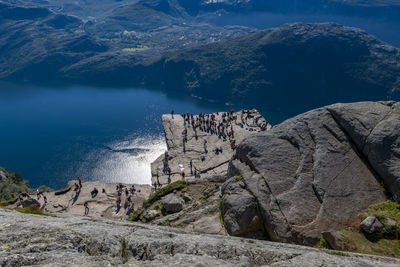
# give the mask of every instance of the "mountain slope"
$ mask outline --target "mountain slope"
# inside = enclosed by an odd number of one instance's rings
[[[225,102],[262,104],[273,109],[281,109],[296,113],[334,102],[370,100],[399,99],[400,81],[400,53],[398,49],[384,43],[360,30],[329,23],[319,24],[298,24],[287,25],[272,30],[262,31],[233,39],[214,43],[168,54],[149,64],[136,64],[129,60],[120,60],[116,57],[110,58],[99,58],[95,61],[81,62],[64,69],[66,78],[92,83],[97,82],[118,81],[122,84],[152,85],[164,88],[168,92],[174,91],[188,95],[193,95]],[[106,75],[107,79],[102,79]]]
[[[12,77],[16,80],[30,79],[31,76],[39,80],[48,78],[49,76],[54,75],[53,80],[57,75],[57,70],[61,67],[78,61],[94,53],[103,52],[108,49],[107,45],[99,43],[96,39],[88,35],[81,29],[82,21],[74,17],[56,14],[44,8],[28,8],[9,5],[0,2],[0,77]]]

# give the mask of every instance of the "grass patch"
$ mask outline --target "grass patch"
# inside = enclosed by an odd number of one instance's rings
[[[320,248],[327,249],[331,249],[331,248],[326,240],[322,237],[321,237],[319,241],[315,246],[314,244],[314,248]]]
[[[360,215],[360,221],[364,220],[367,216],[373,216],[377,218],[384,226],[380,234],[387,235],[391,235],[397,239],[400,234],[400,204],[390,201],[385,202],[371,205],[366,212]],[[396,221],[398,224],[394,227],[387,225],[387,219],[389,218]]]
[[[45,185],[42,185],[38,188],[41,193],[46,192],[51,192],[55,191],[55,190]]]
[[[16,198],[13,198],[9,200],[0,202],[0,207],[4,207],[14,204],[18,201],[18,197],[14,197]]]
[[[144,208],[140,208],[134,212],[129,219],[129,221],[135,221],[139,220],[139,216],[142,214],[145,209]]]
[[[400,258],[400,240],[391,240],[383,238],[373,242],[365,237],[362,233],[349,231],[343,231],[344,243],[344,250],[354,252],[384,256],[388,256],[393,257]]]
[[[70,191],[72,187],[72,185],[70,185],[65,188],[54,192],[55,195],[61,195],[66,193]]]
[[[235,175],[234,178],[235,176],[235,180],[239,182],[240,181],[244,182],[243,176],[241,175]]]
[[[148,199],[143,202],[143,207],[146,208],[150,207],[152,204],[162,198],[163,196],[168,195],[168,194],[173,192],[173,191],[182,189],[187,186],[187,182],[185,181],[178,181],[173,183],[172,183],[162,188],[155,193],[151,195]]]
[[[329,254],[337,256],[349,257],[349,255],[345,253],[338,251],[330,251]]]
[[[168,220],[164,220],[162,223],[163,226],[171,226],[171,222],[167,219]]]
[[[142,207],[136,211],[132,215],[129,219],[131,221],[137,221],[146,208],[150,207],[152,204],[159,200],[164,196],[169,194],[176,190],[180,190],[186,187],[188,182],[184,181],[178,181],[173,183],[172,183],[160,189],[149,197],[149,198],[142,203]]]
[[[126,252],[127,246],[125,239],[122,240],[121,249],[121,254],[122,262],[125,263],[127,262],[127,256]]]
[[[50,216],[48,215],[43,213],[41,209],[38,207],[28,207],[24,208],[19,208],[13,209],[21,213],[30,214],[41,215],[46,216]]]

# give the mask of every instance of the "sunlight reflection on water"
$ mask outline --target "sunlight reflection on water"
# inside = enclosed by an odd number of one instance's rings
[[[88,162],[93,158],[99,158],[99,152],[101,156],[94,168],[90,177],[94,177],[94,179],[106,182],[117,182],[141,184],[151,184],[151,168],[150,164],[162,154],[167,148],[164,136],[145,135],[143,136],[128,140],[116,142],[109,144],[110,150],[94,151],[88,155]]]

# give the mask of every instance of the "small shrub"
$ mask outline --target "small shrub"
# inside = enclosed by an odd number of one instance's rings
[[[42,185],[38,188],[39,190],[39,191],[43,193],[44,192],[51,192],[55,190],[51,188],[46,186],[47,185]]]
[[[23,182],[23,179],[21,174],[17,173],[13,174],[15,175],[12,175],[12,179],[14,183],[19,183]]]
[[[331,248],[326,240],[322,237],[321,237],[319,241],[316,245],[313,246],[316,248],[318,248],[331,249]]]
[[[139,216],[143,213],[144,209],[145,208],[140,208],[134,212],[129,219],[129,221],[137,221],[139,220]]]
[[[162,223],[163,226],[171,226],[171,222],[168,220],[164,220]]]
[[[14,197],[16,198],[13,198],[9,200],[0,202],[0,207],[4,207],[14,204],[18,201],[18,197]]]
[[[176,190],[180,190],[186,187],[188,182],[184,181],[178,181],[173,183],[172,183],[160,189],[149,197],[149,198],[142,203],[142,207],[136,211],[132,215],[129,219],[131,221],[135,221],[139,220],[140,216],[145,210],[145,209],[149,207],[154,203],[159,200],[164,196],[169,194]]]
[[[187,183],[184,181],[179,181],[172,183],[162,188],[155,193],[150,196],[149,199],[145,200],[143,203],[143,207],[146,208],[150,207],[154,202],[160,199],[164,196],[169,194],[176,190],[179,190],[187,186]]]
[[[383,229],[381,233],[383,235],[392,236],[397,238],[400,234],[400,204],[392,201],[385,202],[371,205],[366,212],[360,215],[360,220],[364,220],[367,216],[373,216],[379,219],[380,222],[384,225]],[[387,219],[389,218],[395,220],[397,223],[396,227],[391,227],[387,225]]]
[[[31,214],[47,216],[47,215],[43,213],[41,209],[38,207],[28,207],[24,208],[16,208],[15,210],[21,213]]]
[[[243,176],[241,175],[237,175],[239,174],[235,175],[235,180],[239,182],[240,181],[244,182]]]

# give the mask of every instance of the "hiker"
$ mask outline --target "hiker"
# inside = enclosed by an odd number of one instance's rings
[[[96,197],[98,193],[98,191],[96,187],[91,191],[91,194],[92,198]]]
[[[117,208],[116,213],[118,213],[121,207],[120,203],[121,205],[121,199],[119,196],[116,202]]]
[[[80,177],[78,177],[79,187],[82,188],[82,181]]]
[[[86,202],[84,203],[85,211],[84,215],[88,215],[89,211],[88,202]]]
[[[182,176],[182,180],[185,180],[185,173],[186,172],[182,171],[181,176]]]
[[[106,194],[106,192],[104,188],[102,189],[102,193]]]
[[[168,174],[168,178],[172,177],[171,176],[171,170],[169,166],[167,169]]]
[[[172,119],[174,119],[174,110],[171,111]]]
[[[36,190],[37,200],[41,199],[40,198],[41,193],[40,193],[39,189]]]
[[[157,192],[157,181],[154,181],[154,185],[153,183],[154,188],[154,192]]]
[[[127,197],[129,193],[128,188],[125,188],[125,194]]]
[[[75,186],[74,191],[77,191],[79,188],[78,184],[75,182],[74,185]]]
[[[132,185],[131,190],[130,189],[132,196],[134,194],[136,190],[134,185]]]
[[[192,159],[191,159],[189,164],[190,166],[190,171],[191,175],[193,175],[193,171],[192,166],[193,166]]]
[[[207,148],[207,140],[204,140],[204,152],[207,154],[208,153]]]

